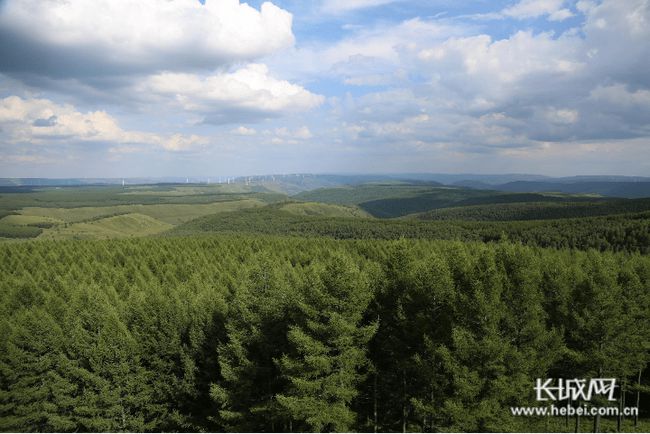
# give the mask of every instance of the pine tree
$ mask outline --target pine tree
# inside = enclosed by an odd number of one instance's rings
[[[337,254],[323,265],[315,264],[309,267],[299,306],[299,315],[296,324],[290,327],[288,336],[291,352],[282,356],[277,362],[283,375],[290,381],[290,388],[277,396],[277,400],[295,423],[292,429],[320,431],[350,431],[354,425],[356,416],[350,405],[357,394],[357,386],[362,378],[362,370],[367,367],[366,346],[376,330],[376,324],[366,325],[362,323],[365,310],[373,297],[368,278],[349,257]]]
[[[533,379],[542,376],[556,359],[560,346],[559,335],[546,327],[546,315],[543,309],[538,259],[527,249],[505,244],[496,249],[478,249],[473,252],[474,266],[466,272],[471,276],[466,282],[468,286],[459,288],[461,302],[457,304],[458,325],[452,331],[452,346],[440,348],[443,365],[449,373],[453,392],[445,402],[445,411],[450,419],[452,429],[464,431],[501,431],[518,430],[520,421],[513,419],[509,413],[509,406],[524,405],[532,399]]]
[[[444,390],[449,386],[448,381],[442,370],[442,363],[438,350],[442,346],[451,345],[451,332],[454,324],[453,309],[455,298],[453,281],[446,261],[437,254],[431,254],[423,260],[414,263],[411,270],[411,284],[405,293],[401,305],[405,313],[406,323],[405,335],[409,337],[410,346],[405,349],[404,354],[409,356],[411,371],[410,402],[413,406],[420,430],[427,431],[435,430],[442,421],[441,407],[444,401]]]
[[[218,348],[218,359],[221,379],[211,385],[211,396],[219,408],[217,420],[228,430],[248,431],[281,430],[288,421],[286,414],[277,404],[274,396],[286,387],[286,380],[281,377],[274,359],[280,357],[287,349],[287,332],[293,313],[295,278],[289,267],[263,252],[253,258],[247,268],[243,270],[240,282],[234,288],[227,301],[229,309],[225,340]]]

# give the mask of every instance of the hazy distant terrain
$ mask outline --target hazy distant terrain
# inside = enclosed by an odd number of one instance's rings
[[[430,180],[381,179],[358,177],[292,175],[281,181],[276,178],[256,179],[252,177],[223,184],[88,185],[72,187],[5,187],[0,194],[0,238],[11,239],[96,239],[236,232],[343,238],[413,238],[491,241],[509,239],[547,247],[570,247],[584,249],[646,251],[650,246],[649,221],[650,199],[611,198],[593,194],[572,194],[561,192],[516,192],[473,188],[443,184]],[[308,184],[313,187],[320,184],[335,185],[292,194],[282,193],[278,185],[295,192]],[[624,186],[630,183],[621,179],[609,180],[612,185]],[[502,181],[504,177],[493,177],[492,181]]]
[[[179,177],[157,178],[102,178],[90,179],[0,178],[0,187],[79,186],[121,185],[124,180],[127,186],[163,184],[174,185],[188,184],[197,185],[235,185],[260,188],[292,195],[317,189],[373,183],[403,183],[410,184],[421,183],[427,185],[439,184],[456,187],[464,187],[512,192],[560,192],[574,194],[595,194],[605,196],[634,198],[650,196],[650,177],[626,176],[583,176],[554,178],[546,176],[519,174],[489,175],[461,174],[406,174],[347,175],[333,174],[285,174],[231,177],[201,177],[183,178]]]

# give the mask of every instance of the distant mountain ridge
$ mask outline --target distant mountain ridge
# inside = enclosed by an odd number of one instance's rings
[[[588,194],[610,197],[633,198],[650,197],[650,177],[606,175],[560,177],[556,178],[542,175],[526,174],[445,174],[423,173],[371,174],[295,174],[262,175],[231,177],[156,177],[124,178],[126,185],[164,184],[169,183],[179,184],[234,183],[255,186],[262,186],[271,191],[276,191],[291,195],[323,188],[331,188],[378,183],[402,183],[414,185],[446,185],[481,190],[493,190],[522,193],[557,192],[572,194]],[[0,187],[35,187],[113,185],[121,185],[123,178],[0,178]]]
[[[650,197],[650,182],[646,181],[625,182],[621,181],[571,182],[537,182],[518,181],[505,184],[488,187],[491,189],[508,192],[528,193],[551,192],[557,192],[571,194],[593,194],[610,197],[631,198],[629,199],[638,198]]]

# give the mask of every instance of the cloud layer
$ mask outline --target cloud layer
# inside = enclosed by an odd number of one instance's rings
[[[59,105],[47,99],[24,99],[14,96],[0,99],[0,135],[5,143],[27,144],[41,146],[50,146],[59,142],[141,145],[153,145],[169,151],[183,151],[207,144],[207,138],[196,135],[184,135],[180,134],[164,135],[145,132],[124,130],[119,126],[117,121],[104,111],[81,113],[70,105]]]
[[[267,2],[256,8],[234,0],[185,0],[157,1],[99,0],[95,2],[44,0],[5,0],[0,9],[0,149],[4,161],[37,161],[39,156],[12,154],[21,148],[62,149],[65,142],[90,147],[115,156],[152,151],[183,158],[187,166],[212,170],[220,165],[236,173],[289,171],[528,171],[559,174],[590,173],[650,173],[650,0],[521,0],[490,2],[363,0],[324,0],[312,6],[291,1],[292,13]]]
[[[419,143],[428,142],[453,143],[464,152],[504,154],[503,148],[534,149],[546,146],[547,142],[569,142],[580,140],[648,138],[650,113],[646,101],[649,82],[645,71],[650,71],[650,26],[645,26],[650,16],[650,3],[646,0],[622,0],[624,1],[582,2],[578,5],[586,20],[582,29],[572,29],[563,33],[518,30],[506,38],[497,39],[485,33],[447,37],[437,41],[424,36],[413,35],[408,44],[379,44],[390,49],[384,52],[376,51],[373,56],[362,58],[365,65],[382,64],[384,76],[396,76],[407,67],[406,75],[418,74],[418,83],[393,81],[393,85],[401,88],[368,93],[339,106],[340,118],[357,140]],[[523,1],[506,10],[509,14],[524,17],[551,16],[565,5],[563,1]],[[358,72],[360,50],[350,49],[347,63],[340,62],[340,74],[349,76]],[[408,33],[403,24],[382,32],[396,40]],[[416,123],[417,113],[427,114],[429,121]],[[352,38],[339,46],[354,47],[358,39]]]
[[[503,10],[502,14],[507,17],[512,17],[518,19],[536,18],[542,16],[548,16],[549,19],[553,21],[562,21],[575,15],[566,6],[567,0],[521,0],[520,2]]]
[[[324,0],[323,9],[327,13],[332,13],[337,14],[356,10],[369,8],[383,5],[395,2],[396,0]]]
[[[202,5],[199,1],[179,0],[164,1],[152,0],[140,0],[136,2],[128,0],[63,1],[55,0],[6,0],[2,5],[0,20],[0,64],[1,70],[66,77],[94,76],[192,68],[214,68],[238,62],[252,60],[293,45],[292,15],[269,2],[263,3],[259,11],[237,0],[209,0]]]

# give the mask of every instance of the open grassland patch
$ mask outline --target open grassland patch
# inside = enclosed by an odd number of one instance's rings
[[[256,199],[245,199],[243,200],[211,203],[207,204],[169,204],[147,205],[121,205],[102,207],[56,208],[30,207],[20,211],[23,216],[46,218],[53,219],[68,223],[77,223],[103,217],[114,216],[118,214],[128,214],[135,213],[142,214],[172,225],[179,224],[202,216],[262,206],[264,203]]]
[[[316,203],[290,203],[280,207],[280,209],[295,215],[306,216],[344,217],[359,217],[370,218],[371,216],[363,210],[355,207],[345,206],[332,204]]]
[[[254,190],[242,184],[210,184],[212,185],[164,186],[152,186],[130,187],[122,193],[122,195],[163,196],[184,196],[193,195],[216,194],[240,194],[249,193]]]
[[[68,224],[43,231],[39,238],[44,239],[102,239],[136,237],[147,236],[157,234],[165,231],[171,229],[173,225],[142,214],[133,213],[122,215],[109,217],[89,222]]]

